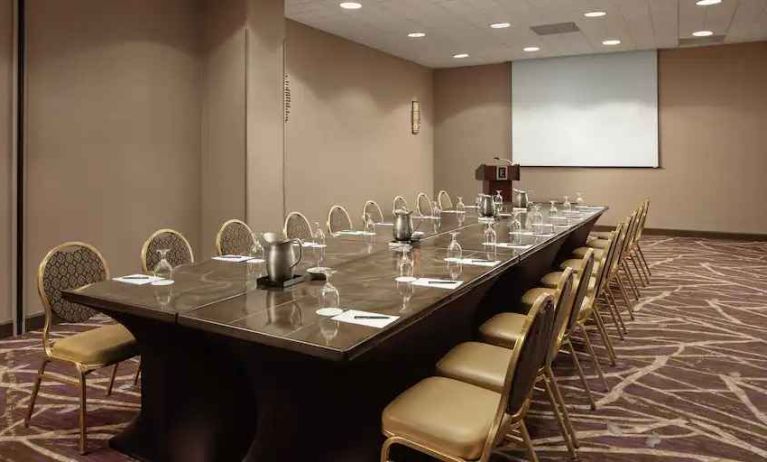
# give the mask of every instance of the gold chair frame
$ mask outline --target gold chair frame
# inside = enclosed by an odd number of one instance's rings
[[[392,211],[393,215],[398,209],[402,209],[406,211],[409,210],[409,206],[406,199],[402,196],[399,195],[394,197],[392,204],[393,204]]]
[[[328,231],[332,236],[336,236],[340,231],[349,231],[354,230],[353,221],[352,223],[351,217],[346,208],[340,205],[336,204],[330,207],[330,209],[328,213],[326,223],[326,227]],[[333,229],[332,223],[332,219],[335,213],[337,215],[339,214],[345,220],[349,227],[345,229]]]
[[[183,234],[173,229],[168,228],[164,228],[156,231],[149,236],[142,245],[141,254],[141,263],[143,272],[147,273],[154,270],[152,268],[148,268],[147,261],[147,257],[148,249],[152,241],[157,237],[163,234],[172,234],[182,240],[186,247],[190,257],[190,263],[194,263],[195,259],[193,250],[191,245]]]
[[[366,216],[369,212],[369,208],[373,208],[378,215],[380,221],[376,221],[371,215],[371,219],[373,219],[374,223],[382,223],[385,219],[381,208],[377,202],[373,200],[367,200],[364,205],[361,217],[364,225]]]
[[[535,381],[531,385],[526,398],[517,411],[513,415],[507,414],[512,386],[520,356],[531,327],[537,316],[545,316],[548,311],[553,309],[553,297],[549,295],[541,295],[536,301],[528,312],[522,331],[512,350],[512,356],[508,366],[499,403],[479,459],[471,461],[445,453],[437,448],[433,448],[404,437],[384,432],[387,438],[383,444],[381,452],[380,462],[389,462],[390,447],[396,444],[405,446],[442,461],[449,462],[489,462],[493,449],[505,439],[523,443],[526,447],[531,461],[539,462],[524,420],[529,408]],[[516,430],[520,433],[519,437],[511,433]]]
[[[439,207],[443,210],[449,210],[453,209],[452,199],[446,190],[439,191],[437,196],[437,200]]]
[[[288,214],[284,221],[283,228],[283,235],[287,238],[293,238],[297,237],[301,239],[306,239],[311,240],[313,232],[311,224],[305,215],[297,211],[293,211]],[[293,236],[289,235],[288,230],[288,226],[290,222],[295,219],[301,220],[306,226],[310,236]]]
[[[416,210],[419,216],[432,216],[434,212],[431,199],[426,193],[421,192],[417,194],[416,201]],[[426,201],[428,205],[428,210],[423,210],[422,204],[422,200]]]
[[[118,365],[122,361],[90,364],[78,362],[54,356],[50,339],[50,332],[53,321],[53,312],[50,300],[44,289],[44,273],[49,260],[55,254],[64,249],[72,247],[79,247],[87,249],[97,256],[103,266],[105,280],[110,280],[110,271],[106,260],[101,252],[92,245],[78,241],[70,241],[58,245],[49,251],[45,256],[38,267],[36,278],[38,294],[44,308],[45,318],[42,337],[44,356],[36,377],[31,396],[27,413],[24,419],[24,426],[28,427],[32,418],[39,390],[43,379],[48,379],[69,385],[78,386],[80,393],[79,428],[80,432],[79,450],[81,454],[86,454],[87,427],[86,422],[86,403],[87,375],[96,370],[110,366],[114,366],[106,392],[108,397],[111,393]],[[77,379],[71,378],[61,375],[46,375],[45,370],[50,362],[59,362],[72,365],[76,368],[78,375]]]
[[[237,219],[230,219],[222,224],[222,225],[217,233],[215,240],[215,244],[217,253],[220,256],[224,254],[222,247],[222,238],[224,233],[228,226],[234,225],[234,224],[242,226],[247,229],[247,230],[252,237],[254,234],[251,228],[244,221]],[[252,244],[252,238],[251,239],[251,246]]]

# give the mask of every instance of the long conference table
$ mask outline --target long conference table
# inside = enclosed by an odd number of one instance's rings
[[[514,311],[522,294],[576,247],[583,245],[594,223],[607,208],[601,207],[583,208],[545,235],[522,234],[522,247],[484,246],[484,225],[470,209],[465,214],[444,212],[439,219],[415,219],[425,238],[411,250],[416,276],[449,279],[451,274],[445,259],[451,231],[458,231],[464,258],[490,259],[502,262],[494,267],[463,265],[458,279],[464,283],[454,291],[436,287],[411,287],[405,290],[397,283],[399,252],[390,248],[391,226],[377,225],[376,236],[341,236],[328,238],[324,264],[336,270],[331,282],[339,290],[342,308],[399,316],[398,320],[382,329],[337,321],[316,314],[322,281],[304,282],[287,289],[258,289],[256,279],[265,274],[263,265],[210,260],[175,268],[174,284],[166,286],[130,285],[111,280],[64,292],[64,298],[106,313],[129,329],[137,339],[142,361],[140,414],[119,434],[110,440],[110,446],[136,459],[150,461],[377,461],[382,440],[379,415],[388,402],[418,380],[433,374],[436,361],[458,343],[475,338],[477,326],[499,311]],[[509,218],[500,218],[495,225],[499,243],[509,243]],[[299,273],[315,263],[312,249],[305,249],[304,261],[298,267]],[[400,448],[396,461],[423,459]]]

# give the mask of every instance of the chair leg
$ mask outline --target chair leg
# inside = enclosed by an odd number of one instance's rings
[[[592,346],[587,329],[584,324],[578,324],[583,335],[586,348],[592,359],[595,368],[604,386],[606,392],[610,390],[605,377],[602,370],[597,356]]]
[[[621,340],[625,340],[624,333],[627,334],[628,333],[625,325],[618,309],[616,301],[612,292],[609,288],[605,292],[605,299],[606,299],[608,308]]]
[[[388,438],[383,444],[382,446],[380,458],[380,462],[389,462],[389,457],[390,449],[394,442],[392,439]]]
[[[566,405],[555,378],[553,371],[549,365],[544,368],[545,373],[550,381],[555,397],[559,403],[565,424],[569,432],[572,443],[575,448],[579,448],[579,443],[573,426],[570,420]]]
[[[636,246],[639,254],[643,263],[646,268],[649,275],[652,276],[652,273],[650,268],[638,242],[637,242]]]
[[[138,383],[139,378],[141,373],[142,367],[142,363],[141,358],[139,358],[139,362],[134,378],[133,383],[135,387]]]
[[[612,366],[615,367],[617,364],[617,355],[614,350],[611,340],[604,324],[604,320],[602,319],[601,315],[598,310],[594,310],[594,318],[599,332],[608,354],[608,357]]]
[[[629,297],[622,279],[619,273],[616,277],[616,282],[618,286],[621,296],[626,306],[628,311],[631,312],[631,308],[632,304],[629,299]],[[610,294],[615,302],[615,306],[616,312],[621,320],[622,322],[622,318],[620,315],[620,311],[618,310],[617,301],[611,291]],[[626,329],[624,323],[624,332],[627,333]]]
[[[110,396],[112,392],[114,382],[117,372],[119,364],[120,363],[116,363],[113,367],[109,383],[106,392],[106,396]]]
[[[552,385],[549,383],[549,379],[544,375],[543,380],[545,388],[546,394],[552,407],[553,412],[559,426],[564,441],[569,453],[573,458],[577,457],[569,432],[564,422],[562,415],[559,410],[559,406],[552,389]]]
[[[591,390],[576,354],[576,352],[572,344],[569,339],[563,343],[566,343],[571,354],[582,384],[585,390],[589,400],[591,409],[594,410],[596,409],[596,404],[592,394]]]
[[[648,287],[650,283],[649,276],[646,272],[645,268],[642,264],[637,251],[635,247],[631,252],[631,260],[639,275],[642,283],[644,287]]]
[[[520,423],[520,432],[522,436],[524,442],[527,448],[530,459],[533,462],[539,462],[538,458],[528,431],[525,424],[523,420]]]
[[[641,297],[640,293],[633,274],[630,269],[625,259],[620,263],[619,276],[620,278],[620,270],[622,270],[625,275],[628,282],[628,286],[631,291],[631,295],[638,301]]]
[[[36,401],[45,369],[48,363],[48,359],[43,359],[40,367],[34,384],[32,393],[26,417],[24,420],[24,426],[28,427],[32,417]]]
[[[80,454],[84,455],[86,452],[86,440],[87,436],[86,429],[86,373],[80,372],[79,380],[80,388],[80,413],[79,417],[80,433],[80,440],[79,444]]]

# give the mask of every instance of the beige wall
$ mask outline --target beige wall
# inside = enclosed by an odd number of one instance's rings
[[[365,199],[376,199],[385,210],[390,210],[392,197],[404,193],[412,203],[418,191],[432,192],[433,188],[433,113],[432,70],[288,20],[287,25],[287,71],[290,81],[292,104],[289,121],[286,126],[286,152],[287,209],[304,211],[310,219],[324,223],[328,209],[334,202],[348,207],[357,225]],[[412,135],[410,131],[410,105],[413,98],[420,99],[422,110],[422,127],[420,135]]]
[[[115,274],[139,270],[139,253],[143,240],[158,227],[172,227],[186,234],[195,248],[199,248],[200,198],[200,113],[199,13],[197,3],[186,0],[141,0],[121,2],[94,0],[28,0],[28,37],[27,154],[25,291],[28,314],[40,310],[33,282],[36,268],[48,248],[67,240],[86,240],[101,249]]]
[[[0,324],[13,319],[13,308],[11,304],[11,276],[12,272],[11,251],[12,244],[11,239],[11,199],[12,139],[12,102],[13,87],[12,77],[13,55],[13,0],[0,0]]]
[[[245,24],[246,6],[244,0],[204,0],[202,66],[203,70],[202,101],[201,202],[200,224],[201,234],[199,253],[200,259],[214,255],[216,233],[223,222],[231,218],[246,219],[246,142],[245,123],[246,101],[246,39]]]
[[[588,202],[608,204],[613,209],[602,221],[610,225],[626,214],[645,196],[653,200],[647,226],[655,228],[743,233],[767,233],[767,214],[763,213],[767,187],[764,176],[767,171],[767,92],[767,42],[689,49],[665,50],[659,52],[659,93],[661,169],[523,168],[521,187],[533,190],[536,197],[559,197],[581,191]],[[502,65],[481,68],[438,70],[435,77],[438,115],[435,159],[438,165],[446,160],[468,156],[467,165],[481,162],[488,157],[485,151],[469,151],[455,130],[446,130],[452,125],[473,124],[478,117],[487,119],[472,135],[483,144],[486,151],[507,152],[511,116],[501,117],[497,106],[486,102],[494,99],[497,104],[510,106],[509,88],[510,66]],[[451,190],[469,190],[471,171],[449,170],[436,176],[436,185]],[[481,82],[493,81],[493,85],[474,86],[480,98],[465,91],[462,81],[474,79],[465,73],[476,73]],[[442,114],[442,107],[450,108],[450,118]]]

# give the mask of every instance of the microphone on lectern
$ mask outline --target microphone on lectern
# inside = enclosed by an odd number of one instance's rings
[[[501,159],[501,158],[496,156],[495,158],[494,156],[494,160],[501,161],[508,163],[509,166],[513,166],[514,165],[512,161],[508,159]]]

